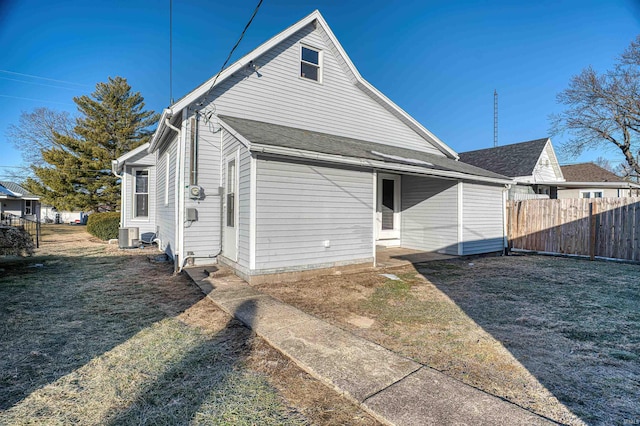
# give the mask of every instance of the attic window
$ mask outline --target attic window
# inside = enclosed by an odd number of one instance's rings
[[[321,78],[321,51],[305,46],[301,46],[301,60],[300,77],[311,80],[315,81],[320,82]]]

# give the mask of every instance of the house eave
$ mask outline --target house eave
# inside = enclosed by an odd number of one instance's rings
[[[143,152],[149,149],[150,143],[148,142],[126,153],[114,160],[112,160],[113,169],[117,172],[121,172],[127,160],[131,159],[138,154]]]
[[[459,172],[440,170],[417,166],[367,159],[328,154],[302,150],[252,143],[250,150],[253,154],[263,154],[277,156],[347,165],[398,172],[439,177],[443,178],[467,180],[479,182],[506,185],[514,184],[514,180],[487,177],[468,174]]]
[[[537,182],[538,185],[556,186],[560,188],[592,188],[635,189],[640,189],[640,184],[635,183],[631,182],[578,182],[556,181],[547,181],[545,182]]]

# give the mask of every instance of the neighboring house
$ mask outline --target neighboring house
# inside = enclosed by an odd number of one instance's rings
[[[43,223],[54,223],[61,224],[65,223],[78,224],[85,224],[88,217],[87,213],[80,211],[67,211],[59,210],[50,205],[42,205],[41,208],[40,221]]]
[[[544,138],[535,140],[460,153],[460,161],[513,178],[517,184],[512,187],[509,192],[509,199],[544,198],[556,198],[556,184],[565,180],[550,139]]]
[[[29,192],[19,185],[13,182],[4,181],[0,181],[0,213],[7,214],[35,221],[40,219],[40,206],[39,197]]]
[[[361,77],[320,13],[316,11],[263,44],[165,110],[149,146],[139,148],[113,161],[114,171],[122,175],[122,226],[154,227],[161,249],[173,257],[180,269],[188,262],[199,264],[218,262],[231,266],[240,276],[250,281],[251,276],[355,264],[375,264],[377,244],[460,255],[502,251],[504,247],[504,207],[510,178],[457,161],[455,152]]]
[[[127,153],[112,162],[112,167],[115,175],[121,178],[121,219],[120,223],[122,228],[139,228],[139,235],[147,242],[156,231],[156,153],[148,153],[149,143],[146,143]]]
[[[629,182],[609,171],[592,163],[581,163],[579,164],[561,166],[562,172],[565,178],[565,182],[558,185],[558,198],[592,198],[615,197],[636,197],[640,195],[640,184]]]

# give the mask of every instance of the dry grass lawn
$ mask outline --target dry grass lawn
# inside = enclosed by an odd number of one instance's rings
[[[295,283],[260,285],[260,289],[284,301],[487,392],[509,400],[520,406],[564,424],[636,424],[640,419],[640,266],[539,256],[511,256],[439,261],[394,269],[319,277]],[[401,280],[395,281],[382,277],[380,273],[395,273]]]
[[[90,238],[82,226],[45,226],[44,244],[33,259],[0,258],[0,424],[81,424],[85,425],[156,424],[273,424],[374,425],[375,420],[302,371],[239,323],[218,309],[184,276],[172,276],[171,265],[149,263],[146,255],[158,253],[153,249],[124,251]]]

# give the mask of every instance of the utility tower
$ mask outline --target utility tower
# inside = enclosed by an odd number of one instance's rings
[[[497,90],[494,89],[494,147],[498,147],[498,95]]]

